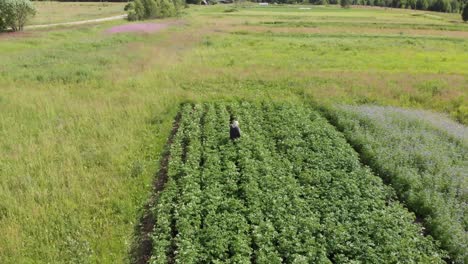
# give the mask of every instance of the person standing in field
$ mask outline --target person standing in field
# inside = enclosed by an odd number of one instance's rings
[[[237,120],[233,120],[230,126],[230,137],[233,141],[235,139],[240,138],[241,134],[240,127],[239,129],[239,124]]]

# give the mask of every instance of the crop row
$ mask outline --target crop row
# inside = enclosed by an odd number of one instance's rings
[[[167,183],[154,210],[156,221],[153,236],[153,254],[150,263],[346,263],[350,262],[377,263],[440,263],[444,255],[430,237],[422,236],[422,227],[414,223],[414,216],[395,200],[392,191],[383,184],[381,180],[360,164],[357,154],[346,142],[343,136],[315,112],[305,107],[297,107],[286,105],[256,105],[238,102],[223,104],[183,105],[179,127],[171,146]],[[229,140],[228,125],[232,115],[241,123],[242,138],[234,141]]]
[[[327,116],[344,134],[348,140],[360,153],[362,159],[395,189],[401,201],[421,218],[428,233],[441,242],[441,246],[448,251],[452,261],[459,263],[468,263],[468,212],[467,208],[468,200],[468,147],[466,139],[468,135],[468,128],[431,113],[387,107],[365,106],[354,107],[346,106],[327,109]]]

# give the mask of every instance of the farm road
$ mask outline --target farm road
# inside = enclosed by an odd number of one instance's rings
[[[123,19],[127,17],[127,14],[122,14],[124,15],[119,15],[110,17],[94,19],[70,22],[59,23],[49,24],[37,25],[25,26],[25,29],[48,28],[49,27],[60,26],[75,25],[79,25],[91,23],[96,23],[108,21]]]

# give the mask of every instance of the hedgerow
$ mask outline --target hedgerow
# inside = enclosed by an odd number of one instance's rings
[[[467,128],[434,114],[415,110],[406,110],[390,107],[364,106],[342,106],[326,110],[328,117],[344,134],[350,143],[360,152],[362,160],[375,170],[386,181],[392,185],[399,197],[423,222],[427,232],[441,242],[441,246],[449,252],[450,260],[459,263],[468,263],[467,206],[468,198],[467,193],[468,151]]]
[[[154,247],[151,263],[391,263],[443,263],[442,259],[445,255],[431,238],[423,236],[421,225],[414,223],[415,217],[396,200],[393,191],[384,185],[382,181],[359,163],[358,155],[346,141],[343,136],[315,112],[307,108],[284,105],[257,105],[236,102],[198,105],[184,105],[178,131],[174,138],[171,149],[167,183],[154,210],[156,221],[153,237]],[[228,125],[231,116],[237,116],[241,125],[242,137],[234,141],[229,140]]]

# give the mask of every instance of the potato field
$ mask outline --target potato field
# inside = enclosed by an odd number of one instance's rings
[[[392,190],[384,185],[382,180],[359,162],[358,155],[339,132],[315,111],[305,106],[295,106],[286,104],[232,102],[226,103],[186,104],[182,106],[168,153],[167,180],[162,191],[156,195],[156,202],[151,209],[154,217],[150,263],[431,263],[442,263],[445,255],[430,236],[424,236],[422,227],[415,222],[415,216],[397,201]],[[233,117],[239,121],[243,136],[233,141],[229,138],[229,122]]]

